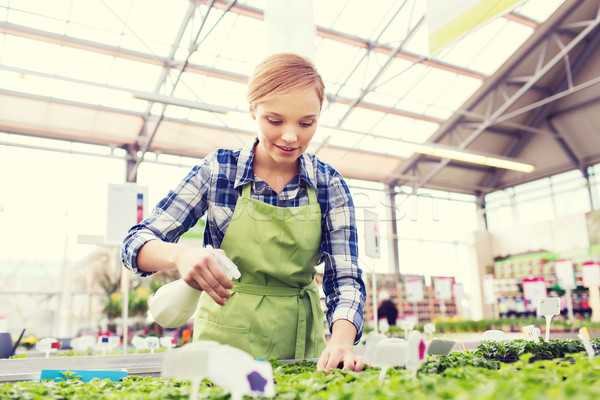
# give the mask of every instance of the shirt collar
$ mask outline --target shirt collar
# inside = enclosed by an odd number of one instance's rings
[[[234,184],[235,188],[245,185],[247,183],[255,181],[255,178],[253,170],[253,163],[255,152],[255,147],[258,142],[258,138],[257,138],[246,146],[241,149],[238,158],[236,176]],[[314,155],[305,153],[300,156],[300,172],[299,170],[300,180],[303,180],[316,189],[317,185],[315,172],[314,159]]]

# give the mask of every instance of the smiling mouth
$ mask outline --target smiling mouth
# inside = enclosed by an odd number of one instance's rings
[[[275,146],[282,150],[286,152],[292,152],[296,150],[296,148],[294,147],[287,147],[276,145]]]

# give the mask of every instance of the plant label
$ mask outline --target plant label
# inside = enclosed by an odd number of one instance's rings
[[[500,341],[505,340],[505,335],[503,331],[499,330],[486,330],[482,335],[481,340],[484,341]]]
[[[426,335],[431,335],[436,332],[436,327],[434,323],[430,322],[428,323],[426,323],[423,328]]]
[[[591,358],[595,356],[595,352],[591,343],[587,329],[587,328],[584,327],[579,329],[578,336],[582,343],[589,357]]]
[[[546,320],[546,329],[545,340],[548,341],[549,339],[550,329],[552,316],[560,314],[560,298],[555,297],[553,298],[540,298],[538,304],[538,314],[544,316]]]
[[[198,341],[165,353],[162,375],[163,377],[188,380],[192,381],[191,398],[197,398],[199,383],[202,379],[207,378],[214,384],[230,391],[232,400],[241,400],[244,395],[253,396],[271,397],[275,396],[272,368],[269,362],[255,360],[246,352],[228,345],[222,345],[214,341]]]
[[[160,338],[160,345],[163,347],[170,349],[176,347],[178,343],[178,340],[172,336],[164,336]]]
[[[154,350],[160,347],[159,338],[154,336],[150,336],[145,338],[145,348],[150,350],[152,354],[153,352],[154,354]]]
[[[385,340],[388,338],[384,334],[372,332],[367,336],[364,353],[363,362],[371,367],[373,361],[373,357],[378,343],[383,340]]]
[[[414,378],[416,378],[418,369],[427,359],[427,348],[424,335],[417,331],[412,331],[409,335],[407,340],[406,363],[406,369],[411,371]]]
[[[429,343],[427,348],[427,352],[432,355],[437,355],[446,356],[451,353],[454,348],[456,344],[456,341],[452,339],[438,338],[433,338]]]
[[[539,339],[538,332],[534,325],[529,325],[522,328],[525,336],[526,341],[534,341],[535,343],[539,343]]]
[[[554,316],[560,314],[560,298],[556,297],[550,298],[540,298],[538,305],[538,314],[545,316]]]
[[[96,338],[90,335],[84,335],[79,337],[71,339],[71,347],[76,351],[80,352],[84,352],[91,348],[96,344],[97,340]]]
[[[400,321],[400,327],[404,332],[404,338],[408,337],[408,332],[414,329],[415,324],[415,320],[411,318],[406,318]]]
[[[387,370],[392,367],[401,366],[405,366],[407,361],[408,343],[406,340],[398,338],[387,338],[387,339],[379,341],[376,346],[372,361],[372,366],[381,368],[380,376],[379,377],[380,383],[383,383]]]
[[[55,352],[61,347],[59,342],[54,338],[45,338],[40,340],[40,341],[36,343],[36,350],[43,352],[46,354],[46,358],[49,358],[50,354],[50,353]]]

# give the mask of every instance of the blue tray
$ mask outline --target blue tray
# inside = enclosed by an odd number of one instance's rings
[[[40,380],[48,379],[58,381],[68,380],[67,379],[64,373],[66,372],[70,372],[74,373],[73,377],[79,377],[81,381],[88,382],[94,378],[105,379],[109,379],[114,382],[117,382],[128,375],[127,371],[98,370],[78,370],[60,369],[62,370],[54,369],[42,369],[41,372]]]

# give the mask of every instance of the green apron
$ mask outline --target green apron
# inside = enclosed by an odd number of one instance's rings
[[[194,327],[194,340],[213,340],[240,348],[256,358],[271,359],[293,359],[318,358],[325,347],[324,318],[317,285],[315,281],[315,264],[318,259],[321,239],[321,213],[314,188],[307,186],[309,205],[297,207],[277,207],[250,198],[251,183],[244,186],[221,246],[228,256],[239,267],[241,278],[233,283],[232,295],[225,306],[218,306],[205,292],[201,297]]]

